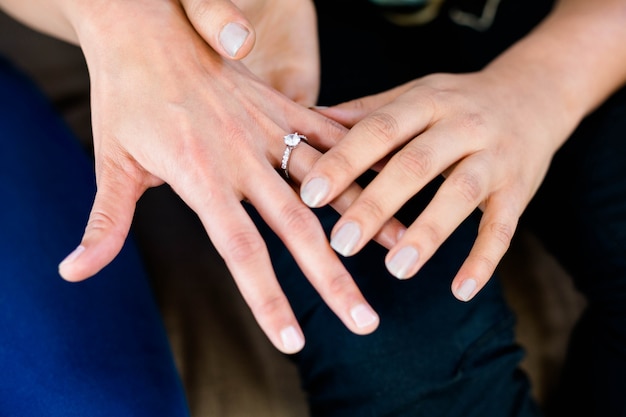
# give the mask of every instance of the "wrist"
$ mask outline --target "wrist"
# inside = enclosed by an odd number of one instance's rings
[[[493,62],[481,71],[492,91],[499,95],[502,101],[526,123],[532,123],[543,132],[542,136],[549,142],[549,146],[555,151],[565,142],[584,117],[584,111],[578,102],[572,100],[567,81],[562,81],[563,75],[548,71],[542,66],[541,61],[523,61],[515,59],[502,59]]]
[[[555,106],[560,106],[566,113],[566,118],[579,122],[626,82],[626,51],[623,47],[622,39],[626,36],[626,21],[621,0],[610,0],[597,4],[581,0],[561,0],[553,12],[535,30],[515,44],[485,68],[489,71],[502,71],[512,74],[529,88],[542,91]]]
[[[191,26],[177,0],[158,1],[150,0],[125,1],[121,0],[96,1],[90,0],[89,4],[77,9],[72,18],[79,45],[82,49],[91,72],[96,69],[100,72],[109,70],[114,74],[119,73],[119,67],[132,71],[133,67],[141,66],[145,68],[154,67],[159,62],[165,62],[171,59],[174,50],[179,55],[185,55],[185,49],[193,49],[199,45],[206,46]]]

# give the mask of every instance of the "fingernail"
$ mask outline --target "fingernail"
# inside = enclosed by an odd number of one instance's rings
[[[77,260],[80,255],[85,251],[85,247],[81,245],[80,245],[74,249],[59,265],[60,268],[63,265],[69,264]]]
[[[222,46],[231,57],[235,56],[245,41],[249,34],[249,31],[243,26],[237,23],[232,23],[232,22],[225,25],[219,35],[219,41]]]
[[[352,308],[350,312],[351,316],[358,328],[363,328],[368,327],[375,323],[379,320],[378,316],[371,308],[364,304],[360,304]]]
[[[302,336],[298,330],[294,326],[290,326],[281,330],[280,335],[284,350],[290,353],[294,353],[299,351],[303,348],[304,344],[304,340]]]
[[[456,295],[460,300],[465,301],[469,301],[472,297],[473,294],[476,289],[478,283],[473,279],[466,279],[462,284],[456,291]]]
[[[317,177],[312,179],[303,186],[300,193],[302,201],[309,207],[317,207],[326,196],[328,193],[330,188],[327,180],[321,177]]]
[[[333,249],[344,256],[350,256],[358,243],[361,236],[360,226],[354,222],[347,222],[333,235],[330,241],[330,244]]]
[[[410,245],[399,250],[387,263],[387,269],[396,277],[400,279],[405,279],[409,277],[408,273],[415,265],[419,257],[418,251]]]

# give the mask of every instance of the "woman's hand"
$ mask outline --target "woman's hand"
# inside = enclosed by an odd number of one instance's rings
[[[312,146],[324,148],[347,132],[342,126],[290,100],[253,75],[242,63],[221,57],[192,29],[179,2],[146,0],[135,2],[85,2],[83,12],[72,15],[78,42],[84,51],[90,72],[97,193],[81,245],[58,267],[62,276],[71,282],[85,279],[109,263],[121,249],[130,227],[136,202],[147,188],[168,183],[198,215],[218,251],[223,257],[259,324],[277,348],[284,352],[297,352],[304,344],[303,334],[276,279],[263,239],[240,203],[247,199],[284,242],[310,281],[349,329],[358,334],[367,334],[376,328],[379,320],[329,245],[319,222],[277,170],[284,150],[283,136],[296,130],[307,135],[311,146],[303,143],[295,149],[290,160],[290,173],[296,184],[320,155]],[[332,203],[339,210],[345,209],[361,190],[354,185]],[[378,238],[389,247],[394,243],[401,225],[392,221]]]
[[[484,211],[477,237],[472,249],[453,282],[452,289],[457,298],[466,301],[472,298],[488,281],[509,245],[520,215],[542,181],[553,155],[583,118],[626,82],[626,52],[622,40],[626,35],[626,14],[623,0],[609,0],[592,4],[584,0],[560,0],[550,15],[536,28],[477,73],[456,75],[439,74],[426,77],[381,94],[320,111],[353,129],[321,158],[304,179],[301,196],[308,205],[314,207],[326,204],[370,166],[385,166],[342,217],[332,232],[331,245],[344,256],[358,251],[388,218],[427,183],[440,174],[447,177],[433,199],[387,256],[387,267],[397,278],[407,278],[415,274],[459,224],[478,207]]]
[[[326,203],[364,171],[388,157],[381,171],[344,214],[332,231],[331,245],[345,257],[359,251],[391,216],[430,181],[442,173],[446,178],[433,199],[385,258],[390,273],[401,279],[409,278],[417,272],[451,233],[478,207],[484,211],[475,244],[453,283],[454,294],[461,300],[470,300],[489,279],[508,247],[522,212],[542,181],[554,153],[573,128],[562,108],[555,106],[548,92],[526,84],[504,72],[486,71],[460,75],[436,74],[383,93],[319,111],[352,128],[346,136],[323,156],[306,177],[301,196],[310,207],[317,207]]]

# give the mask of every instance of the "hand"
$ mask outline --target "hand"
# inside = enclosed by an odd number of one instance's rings
[[[187,15],[198,32],[212,48],[226,58],[242,59],[250,70],[270,85],[291,99],[306,106],[315,105],[319,88],[319,63],[318,40],[315,9],[312,0],[236,0],[235,4],[227,0],[181,0]]]
[[[119,252],[129,231],[136,202],[147,188],[168,183],[198,215],[218,251],[222,255],[245,299],[263,330],[278,349],[290,353],[299,350],[304,342],[301,330],[275,277],[264,242],[240,203],[245,199],[250,201],[287,246],[309,280],[349,329],[358,334],[369,333],[377,327],[378,319],[329,245],[317,219],[277,171],[284,148],[282,136],[295,130],[306,134],[311,145],[324,148],[347,132],[342,126],[290,100],[254,76],[241,62],[225,59],[208,46],[189,24],[178,2],[107,2],[105,7],[91,9],[75,21],[75,29],[90,70],[97,193],[81,245],[58,267],[62,276],[71,281],[86,279],[109,263]],[[304,143],[294,151],[290,165],[291,176],[298,182],[321,153]],[[402,226],[392,221],[379,236],[381,243],[392,246]],[[361,191],[354,185],[332,203],[342,211]]]
[[[442,173],[446,178],[431,202],[387,255],[386,263],[390,272],[400,279],[412,277],[463,220],[478,207],[483,213],[477,237],[472,249],[451,285],[454,293],[461,300],[470,300],[490,278],[512,239],[519,217],[543,179],[553,154],[575,126],[558,104],[552,101],[550,93],[514,72],[485,70],[477,73],[457,75],[435,74],[382,93],[319,111],[352,128],[344,138],[321,157],[304,179],[301,197],[311,207],[321,206],[330,201],[357,177],[375,164],[383,166],[382,170],[345,212],[332,231],[331,245],[345,257],[358,252],[383,224],[428,183]]]

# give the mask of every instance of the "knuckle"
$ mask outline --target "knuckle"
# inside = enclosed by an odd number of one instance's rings
[[[330,178],[338,179],[341,178],[349,178],[356,170],[356,168],[349,156],[343,152],[330,152],[320,157],[319,162],[324,161],[324,167],[319,169],[321,174]]]
[[[104,181],[112,182],[116,180],[118,176],[122,175],[124,180],[128,179],[130,169],[128,169],[130,164],[130,158],[117,144],[112,152],[109,154],[100,156],[96,158],[96,163],[98,186],[101,187],[105,184]]]
[[[441,244],[442,240],[442,233],[438,226],[437,228],[434,224],[429,223],[421,224],[419,230],[420,238],[427,242],[428,242],[429,246],[433,248],[437,247]]]
[[[297,204],[289,204],[281,211],[281,219],[284,230],[288,230],[290,235],[299,236],[312,234],[318,224],[317,219],[308,207]]]
[[[153,177],[133,157],[120,147],[116,148],[114,153],[102,156],[96,158],[96,181],[98,192],[110,193],[127,196],[138,199],[145,189],[149,187],[153,182]]]
[[[458,174],[452,175],[449,179],[458,194],[468,203],[476,203],[480,200],[483,193],[483,188],[482,183],[477,174],[473,172],[463,172]]]
[[[482,129],[486,126],[486,122],[484,117],[481,113],[475,112],[469,112],[462,115],[459,122],[462,128],[466,130],[477,131]]]
[[[334,143],[338,143],[340,139],[337,139],[343,137],[346,133],[346,127],[337,121],[333,119],[327,118],[323,118],[320,128],[324,137],[329,139],[333,141]]]
[[[347,103],[351,108],[353,108],[359,112],[361,112],[368,109],[366,102],[367,101],[362,98],[358,98],[352,100]]]
[[[96,209],[97,210],[92,211],[90,215],[85,229],[86,231],[95,232],[106,235],[113,236],[118,239],[124,240],[129,232],[123,228],[115,218],[104,211]]]
[[[230,262],[237,263],[248,262],[264,249],[264,243],[260,236],[255,232],[244,230],[246,231],[240,231],[233,233],[227,243],[225,258]]]
[[[282,294],[274,294],[269,296],[263,297],[262,299],[249,301],[250,306],[251,310],[255,312],[255,315],[262,317],[273,317],[281,315],[286,309],[290,308],[286,299]]]
[[[383,145],[386,147],[390,147],[394,144],[394,139],[398,136],[399,128],[397,120],[390,114],[382,112],[373,113],[362,121],[362,127],[370,134]]]
[[[408,146],[396,155],[397,161],[400,167],[407,177],[416,180],[421,179],[428,176],[432,169],[434,164],[434,151],[432,148],[422,145],[417,146]]]
[[[488,231],[493,238],[499,243],[504,250],[508,249],[512,240],[515,228],[507,223],[499,222],[494,222],[489,224]]]
[[[498,264],[498,261],[489,256],[488,256],[484,254],[477,254],[473,256],[474,261],[482,265],[485,271],[489,271],[490,275],[494,271],[495,271]]]
[[[341,295],[345,294],[351,290],[354,283],[350,274],[345,271],[341,271],[336,274],[328,278],[326,282],[326,289],[328,296],[332,299],[336,298]]]
[[[375,219],[379,220],[385,218],[385,213],[381,204],[377,201],[371,198],[366,198],[361,199],[358,203],[358,209],[364,214],[366,218],[371,219]]]
[[[464,132],[465,137],[468,142],[468,146],[479,149],[484,140],[494,134],[490,129],[488,121],[485,117],[485,115],[479,112],[466,112],[468,113],[461,114],[456,122],[456,126],[460,132]]]
[[[99,210],[94,210],[96,211],[92,211],[87,224],[87,228],[94,230],[98,230],[102,231],[109,230],[113,229],[116,223],[113,217],[103,211]]]

